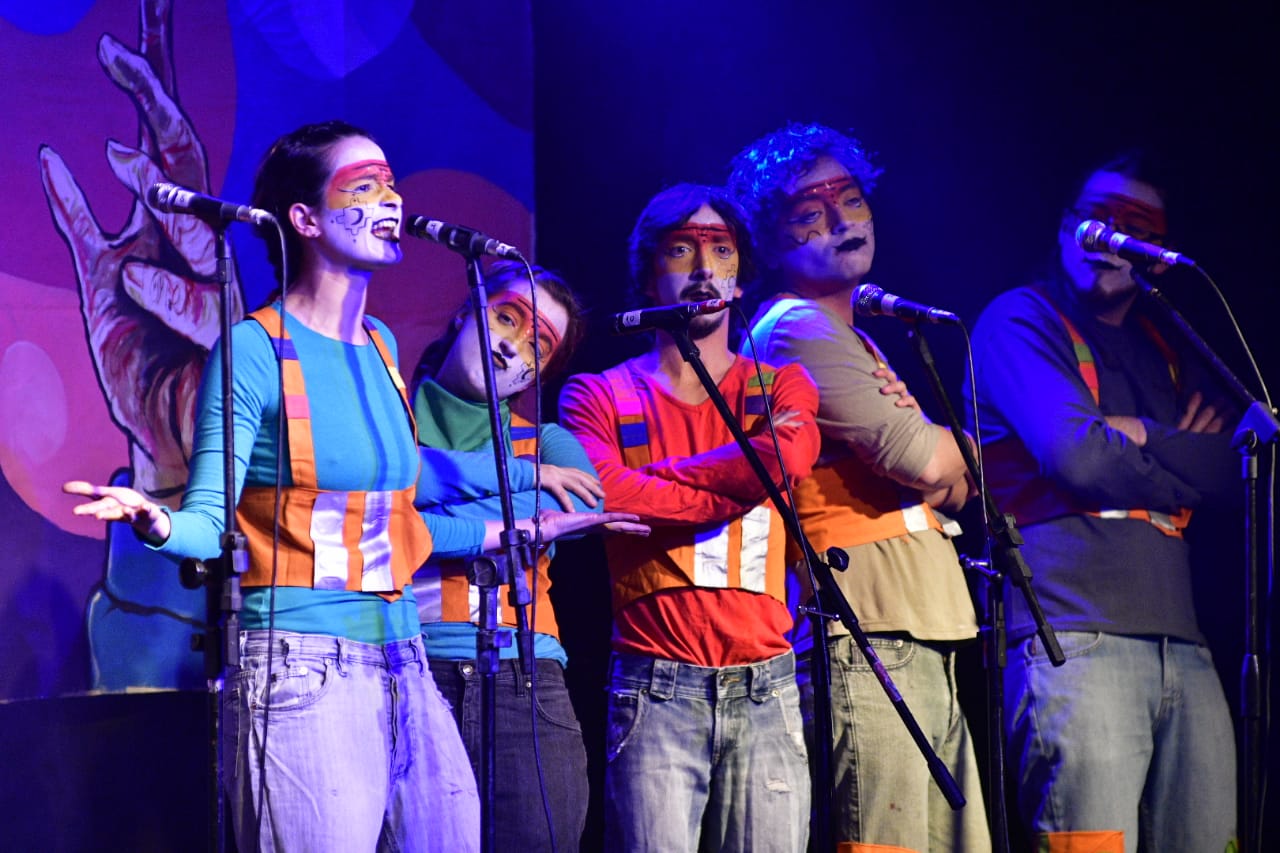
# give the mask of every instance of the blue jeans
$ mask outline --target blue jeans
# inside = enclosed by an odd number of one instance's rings
[[[553,850],[543,798],[543,783],[554,829],[555,851],[577,851],[585,826],[589,795],[586,754],[582,733],[566,687],[562,667],[554,660],[537,660],[536,698],[538,753],[535,757],[529,686],[514,660],[503,660],[495,677],[494,850],[533,853]],[[481,758],[481,706],[482,680],[473,661],[430,660],[430,667],[436,683],[451,707],[478,780]]]
[[[700,848],[718,851],[803,851],[807,842],[810,798],[808,765],[792,653],[751,665],[711,669],[659,659],[614,653],[611,665],[605,784],[606,849],[612,851],[653,851],[657,853],[696,853]]]
[[[1229,711],[1208,648],[1166,638],[1131,637],[1093,632],[1062,631],[1055,634],[1068,660],[1062,667],[1052,667],[1035,637],[1024,641],[1011,652],[1005,678],[1009,754],[1023,820],[1031,832],[1122,830],[1127,853],[1139,850],[1221,853],[1235,834],[1236,805],[1235,746]]]
[[[455,725],[431,678],[420,637],[379,646],[334,637],[275,631],[269,714],[264,715],[268,647],[266,630],[242,633],[240,666],[230,669],[224,701],[224,762],[231,814],[239,849],[348,853],[359,851],[473,851],[479,849],[479,806],[474,778]],[[263,779],[258,762],[266,735],[264,814],[257,814]]]
[[[849,635],[829,639],[833,733],[834,816],[836,840],[903,847],[914,851],[991,851],[991,841],[972,738],[958,701],[955,653],[947,644],[926,643],[899,636],[871,635],[869,641],[919,727],[965,797],[966,805],[957,812],[947,803],[930,772],[923,755],[860,650]],[[812,709],[811,684],[806,667],[801,673],[807,715]]]

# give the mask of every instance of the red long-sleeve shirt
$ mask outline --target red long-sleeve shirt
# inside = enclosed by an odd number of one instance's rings
[[[605,487],[607,509],[635,513],[656,528],[722,524],[746,514],[766,500],[766,492],[711,400],[694,405],[677,399],[628,364],[648,431],[650,462],[635,469],[627,465],[619,434],[619,416],[609,381],[601,375],[580,375],[567,382],[560,403],[562,424],[577,436],[598,472]],[[693,586],[662,590],[627,603],[616,614],[615,648],[711,666],[755,662],[788,650],[784,634],[793,624],[784,602],[770,595],[740,589]],[[793,483],[809,475],[821,442],[815,420],[818,398],[817,389],[800,364],[777,369],[771,391],[773,412],[796,411],[800,418],[778,430],[778,443],[786,470]],[[749,360],[738,358],[717,386],[731,409],[741,418],[755,368]],[[781,479],[781,466],[764,421],[748,434],[771,477]],[[627,541],[627,549],[664,548],[661,535],[646,541]]]

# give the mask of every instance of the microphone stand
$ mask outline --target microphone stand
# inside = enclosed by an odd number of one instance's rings
[[[192,647],[202,651],[207,687],[208,755],[211,776],[208,794],[209,850],[219,853],[225,849],[226,837],[225,827],[224,768],[220,746],[222,731],[222,699],[226,667],[239,664],[240,611],[242,602],[239,577],[247,568],[247,550],[245,536],[238,531],[236,521],[233,388],[232,370],[231,301],[228,297],[232,264],[226,236],[227,223],[219,219],[208,221],[215,234],[216,267],[215,280],[220,286],[220,303],[223,456],[224,530],[220,538],[220,557],[209,562],[187,557],[180,564],[179,575],[182,586],[191,589],[205,588],[207,620],[203,633],[192,637]]]
[[[1270,662],[1264,652],[1267,630],[1263,600],[1274,576],[1273,554],[1268,544],[1274,541],[1268,529],[1273,507],[1262,510],[1257,485],[1257,456],[1263,446],[1275,447],[1280,428],[1274,407],[1255,398],[1188,322],[1144,275],[1134,274],[1139,286],[1165,313],[1223,383],[1244,406],[1245,412],[1233,436],[1232,445],[1241,456],[1245,503],[1245,635],[1240,687],[1241,742],[1239,746],[1241,758],[1238,774],[1240,785],[1240,816],[1239,839],[1241,853],[1259,853],[1262,818],[1264,723],[1269,717],[1267,687]],[[1274,496],[1268,492],[1266,499],[1272,501]]]
[[[694,371],[780,515],[789,534],[802,547],[809,570],[818,581],[817,606],[807,611],[815,630],[815,650],[822,649],[812,657],[814,680],[816,762],[812,842],[815,853],[834,851],[831,799],[831,770],[832,734],[829,686],[830,680],[824,619],[839,618],[862,652],[924,758],[945,799],[954,810],[963,807],[965,800],[948,769],[935,753],[871,645],[848,602],[835,583],[830,564],[817,555],[802,529],[792,507],[787,503],[700,358],[700,352],[690,339],[687,328],[682,327],[668,331],[684,359]],[[841,549],[832,548],[827,554],[842,569],[847,566],[847,557]],[[818,722],[825,721],[825,729]]]
[[[972,480],[980,486],[987,524],[987,560],[960,559],[963,567],[979,572],[984,579],[987,592],[987,612],[990,624],[982,629],[985,633],[984,654],[988,700],[987,726],[990,781],[990,818],[993,846],[996,851],[1009,851],[1004,760],[1004,696],[1003,673],[1007,663],[1007,638],[1003,595],[1005,578],[1022,594],[1049,659],[1053,666],[1063,666],[1065,658],[1030,583],[1032,575],[1019,550],[1023,542],[1012,515],[1001,514],[982,478],[971,446],[941,381],[930,349],[917,321],[909,321],[907,337],[915,346],[933,393],[942,410]]]
[[[483,357],[484,380],[503,520],[499,551],[496,557],[481,555],[471,561],[469,579],[480,591],[480,620],[476,637],[477,669],[481,682],[479,789],[481,812],[481,849],[487,853],[494,853],[496,838],[494,822],[496,760],[496,678],[500,665],[500,649],[510,644],[510,638],[499,631],[497,587],[505,583],[509,589],[509,602],[517,616],[516,641],[522,673],[533,684],[536,678],[532,632],[528,623],[527,610],[531,597],[524,570],[525,565],[533,565],[529,533],[516,527],[501,418],[492,357]],[[488,301],[478,251],[465,252],[468,282],[473,294],[473,310],[482,357],[492,351],[488,318]]]

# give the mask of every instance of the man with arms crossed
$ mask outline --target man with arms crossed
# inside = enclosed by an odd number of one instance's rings
[[[849,568],[835,579],[933,749],[954,776],[968,804],[954,812],[934,782],[924,759],[863,655],[841,624],[831,624],[827,639],[831,659],[835,833],[842,850],[988,851],[990,842],[974,750],[957,695],[955,646],[976,636],[976,620],[957,555],[932,508],[958,508],[971,494],[963,460],[950,430],[929,422],[895,378],[874,342],[855,326],[851,298],[870,268],[875,248],[874,220],[866,197],[878,173],[857,141],[824,125],[790,125],[753,143],[735,158],[730,186],[749,213],[768,272],[764,282],[772,294],[753,320],[753,334],[762,358],[774,364],[801,363],[811,372],[822,396],[817,416],[823,448],[813,475],[795,490],[802,527],[818,554],[835,545],[849,554]]]
[[[785,530],[759,481],[700,381],[667,331],[658,331],[650,350],[599,375],[579,375],[566,384],[561,400],[562,422],[582,443],[602,479],[608,508],[636,513],[654,528],[651,537],[621,545],[607,541],[615,621],[611,668],[606,780],[606,847],[613,851],[726,851],[803,851],[808,834],[810,792],[793,653],[784,634],[792,623],[785,602]],[[738,298],[751,266],[749,235],[738,208],[723,191],[682,184],[657,194],[642,214],[630,238],[633,280],[650,303],[659,304]],[[794,483],[808,474],[818,447],[815,386],[801,367],[761,368],[729,349],[727,314],[696,316],[687,326],[702,361],[776,482],[785,473]],[[780,460],[764,418],[764,394],[772,398]]]

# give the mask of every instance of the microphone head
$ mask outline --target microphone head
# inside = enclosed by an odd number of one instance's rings
[[[173,184],[161,182],[156,182],[147,190],[146,197],[146,201],[153,207],[161,209],[165,209],[173,192],[178,188]]]
[[[1074,235],[1077,245],[1086,252],[1109,252],[1110,248],[1106,244],[1107,233],[1110,230],[1106,224],[1098,220],[1086,219],[1081,222],[1077,228]]]
[[[421,238],[431,239],[430,235],[427,231],[427,225],[430,220],[423,216],[414,214],[408,214],[403,218],[402,228],[405,234]]]
[[[879,301],[885,292],[878,286],[869,283],[857,286],[851,295],[851,306],[855,314],[866,316],[874,316],[880,314]]]

